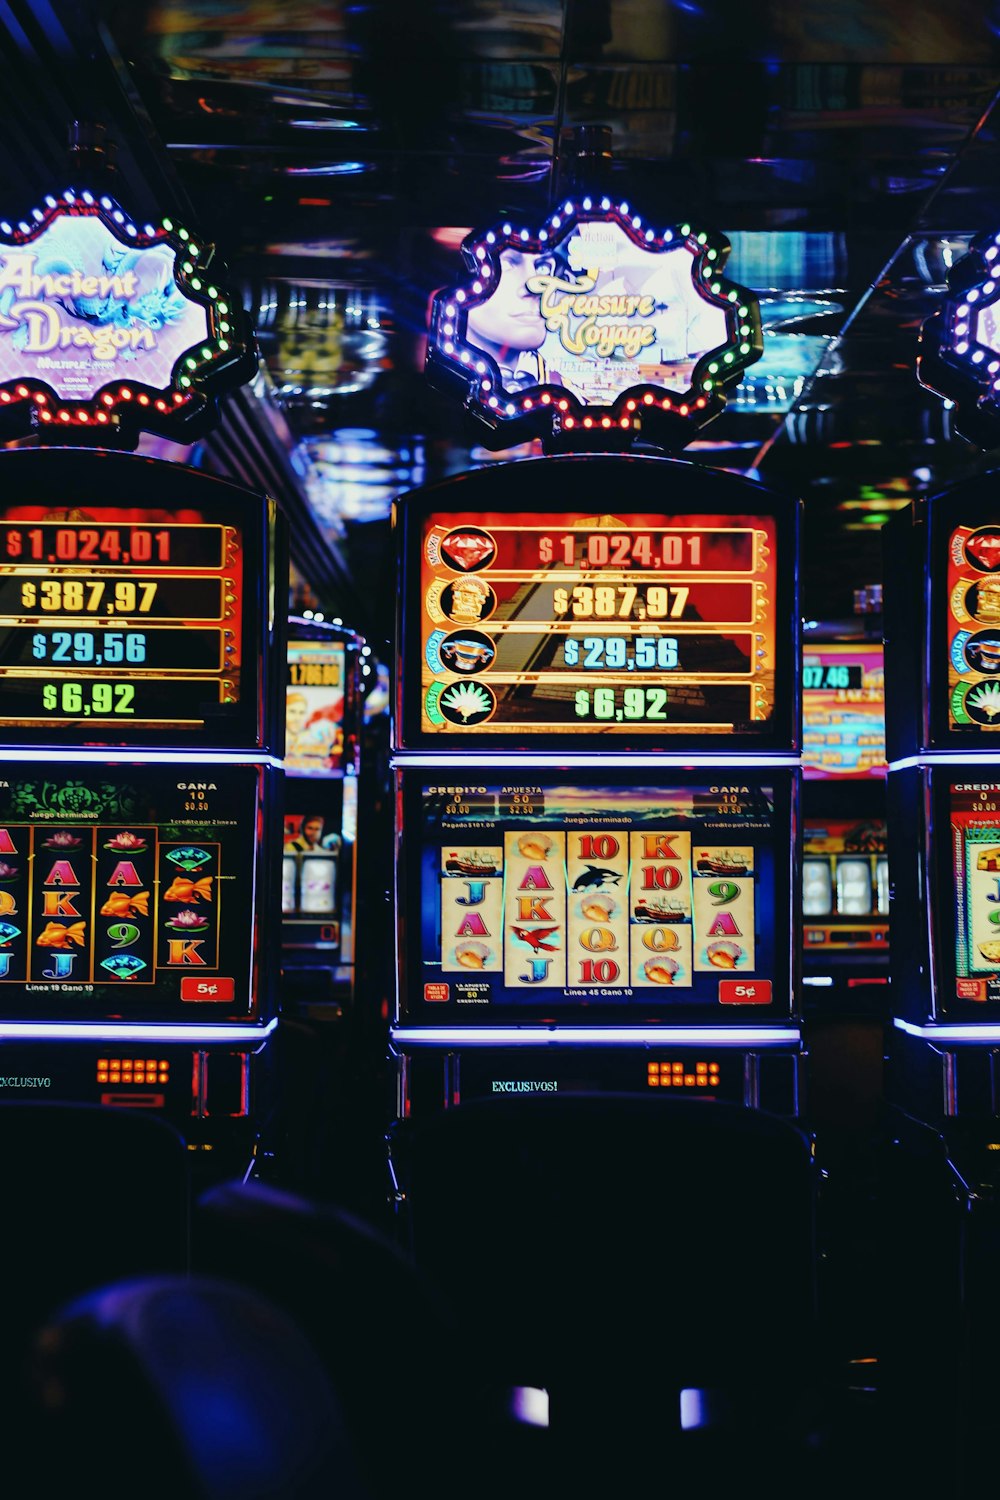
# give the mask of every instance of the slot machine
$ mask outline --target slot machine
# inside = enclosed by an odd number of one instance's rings
[[[820,626],[805,629],[802,674],[803,753],[803,833],[802,900],[803,981],[806,1010],[833,1014],[866,1009],[877,1015],[887,1010],[889,882],[885,804],[884,652],[881,639],[845,639],[843,629],[830,639]]]
[[[396,1116],[448,1107],[475,1095],[584,1089],[693,1094],[796,1115],[799,1096],[798,876],[799,756],[798,503],[743,478],[629,450],[636,440],[657,450],[683,447],[724,406],[726,389],[762,351],[757,299],[722,274],[729,242],[683,223],[659,230],[625,203],[583,194],[560,203],[540,228],[501,224],[464,241],[467,280],[434,297],[426,373],[444,393],[460,394],[495,450],[539,436],[547,456],[498,463],[401,496],[393,509],[400,577],[393,752],[397,807],[397,994],[390,1044],[397,1080]]]
[[[1000,1037],[1000,951],[995,849],[997,842],[996,702],[1000,702],[1000,610],[994,606],[1000,569],[1000,515],[994,497],[995,480],[987,474],[962,482],[903,512],[885,527],[888,784],[893,927],[892,962],[898,1095],[913,1112],[943,1128],[977,1183],[994,1180],[993,1146],[1000,1103],[994,1082]]]
[[[110,198],[71,189],[52,198],[0,241],[0,262],[8,285],[34,288],[34,302],[14,301],[0,351],[0,422],[8,439],[33,431],[38,445],[0,453],[0,1040],[5,1097],[86,1102],[158,1113],[181,1130],[199,1176],[247,1172],[268,1128],[270,1047],[276,1023],[277,954],[265,935],[280,889],[281,674],[275,669],[285,622],[275,605],[288,569],[284,520],[268,497],[191,468],[130,453],[142,431],[189,443],[212,424],[218,396],[255,373],[251,333],[208,246],[171,221],[139,228]]]
[[[797,1111],[799,1047],[793,904],[798,762],[785,745],[793,723],[796,507],[758,485],[668,459],[567,455],[500,465],[403,496],[396,517],[402,557],[402,645],[397,726],[399,1009],[390,1035],[399,1073],[399,1109],[441,1107],[474,1094],[574,1088],[689,1090],[793,1115]]]
[[[338,1014],[354,995],[357,876],[356,861],[363,704],[358,677],[363,638],[347,628],[292,615],[288,620],[287,679],[285,697],[284,816],[281,889],[283,1006],[307,1013],[320,1006]]]

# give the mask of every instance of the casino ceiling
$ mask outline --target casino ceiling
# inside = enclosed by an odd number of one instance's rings
[[[52,188],[108,185],[136,217],[177,213],[215,243],[255,322],[262,360],[258,381],[226,400],[222,424],[196,450],[149,447],[276,493],[292,518],[295,599],[355,624],[379,649],[392,621],[388,507],[394,493],[494,459],[464,412],[429,387],[421,369],[430,296],[460,274],[463,233],[511,215],[537,225],[585,169],[579,154],[606,128],[609,188],[665,224],[683,219],[724,233],[733,246],[726,272],[760,297],[766,350],[686,456],[802,495],[806,504],[802,599],[807,616],[833,623],[851,616],[854,589],[881,578],[880,524],[912,497],[988,466],[991,459],[953,432],[948,407],[914,378],[918,326],[944,295],[948,270],[978,231],[1000,228],[1000,4],[917,0],[759,0],[379,0],[355,4],[254,0],[11,0],[0,5],[1,206],[8,217],[26,212]]]

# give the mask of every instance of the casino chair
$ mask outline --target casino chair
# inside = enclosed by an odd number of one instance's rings
[[[741,1488],[756,1469],[771,1495],[821,1491],[827,1371],[817,1317],[814,1244],[816,1177],[809,1139],[787,1120],[719,1102],[597,1093],[476,1098],[436,1115],[397,1121],[388,1132],[391,1171],[398,1185],[400,1237],[419,1267],[461,1312],[461,1334],[452,1354],[456,1369],[477,1351],[488,1350],[498,1379],[526,1394],[548,1432],[536,1470],[566,1493],[693,1483],[713,1494]]]
[[[460,1311],[438,1292],[402,1248],[372,1223],[339,1205],[252,1180],[223,1183],[201,1194],[194,1205],[192,1242],[195,1271],[237,1282],[279,1306],[308,1332],[341,1404],[364,1482],[377,1500],[395,1500],[402,1486],[416,1495],[438,1487],[443,1464],[453,1476],[462,1474],[482,1450],[492,1454],[488,1471],[478,1476],[473,1491],[477,1497],[511,1494],[503,1479],[524,1435],[510,1413],[510,1392],[496,1383],[489,1360],[477,1349],[460,1364],[453,1357],[460,1338]]]
[[[117,1282],[94,1290],[53,1313],[35,1340],[31,1370],[21,1394],[17,1439],[5,1444],[4,1477],[11,1494],[48,1498],[73,1494],[142,1495],[145,1500],[370,1500],[358,1474],[343,1413],[321,1362],[304,1332],[285,1314],[249,1289],[209,1278],[164,1276]]]
[[[142,1113],[83,1104],[36,1101],[0,1101],[0,1192],[4,1206],[2,1254],[5,1293],[0,1321],[0,1446],[5,1448],[17,1426],[14,1403],[32,1334],[56,1307],[73,1297],[121,1277],[186,1271],[189,1263],[189,1158],[182,1137],[164,1120]]]
[[[189,1157],[182,1137],[167,1121],[147,1113],[80,1103],[0,1101],[0,1183],[4,1205],[3,1264],[8,1295],[1,1325],[8,1350],[56,1306],[75,1295],[123,1276],[183,1271],[189,1266]]]

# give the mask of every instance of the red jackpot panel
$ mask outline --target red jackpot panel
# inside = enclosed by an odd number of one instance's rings
[[[121,454],[39,451],[2,454],[3,499],[0,508],[0,742],[194,746],[262,748],[273,741],[273,687],[268,661],[267,558],[277,519],[264,497],[193,471]]]
[[[674,740],[707,745],[735,737],[746,747],[770,748],[793,739],[792,690],[783,677],[789,632],[777,630],[794,594],[793,509],[753,484],[730,481],[723,493],[704,472],[668,461],[573,457],[503,466],[404,497],[404,629],[401,748],[491,745],[511,749],[600,734],[604,749]]]

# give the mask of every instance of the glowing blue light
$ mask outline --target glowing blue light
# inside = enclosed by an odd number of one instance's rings
[[[390,1027],[390,1042],[400,1046],[456,1046],[471,1047],[487,1045],[525,1046],[592,1045],[682,1046],[759,1047],[798,1045],[801,1039],[799,1027],[675,1026],[666,1024],[660,1027],[590,1026],[554,1025],[550,1026],[405,1027]]]

